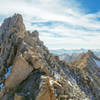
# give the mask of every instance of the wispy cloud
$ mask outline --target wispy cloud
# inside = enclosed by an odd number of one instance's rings
[[[84,8],[81,3],[76,1],[76,0],[35,0],[4,0],[0,1],[0,16],[3,16],[3,18],[10,16],[14,13],[20,13],[23,15],[25,24],[27,29],[33,30],[37,30],[36,29],[40,32],[40,37],[44,42],[50,49],[55,48],[99,48],[100,46],[99,42],[100,40],[100,12],[93,13],[87,13],[87,9]],[[1,20],[0,22],[2,22]]]

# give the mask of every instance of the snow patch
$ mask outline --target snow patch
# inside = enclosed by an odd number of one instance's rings
[[[30,92],[25,93],[25,96],[29,96],[30,94]]]
[[[51,79],[52,80],[49,80],[50,85],[53,86],[55,84],[60,87],[62,87],[61,84],[60,84],[57,82]]]
[[[69,80],[68,83],[71,87],[72,85],[72,84]]]
[[[54,76],[56,80],[60,80],[60,75],[56,72],[55,71]]]
[[[98,67],[100,68],[100,61],[93,58],[93,59]]]
[[[49,80],[50,85],[53,85],[53,80]]]
[[[75,83],[76,83],[76,80],[71,76],[70,75],[70,80]]]
[[[89,75],[90,80],[93,81],[93,79],[91,75]]]
[[[23,42],[24,45],[27,45],[25,44],[27,43]]]
[[[6,77],[7,79],[10,74],[12,69],[12,66],[10,66],[8,67],[8,71],[5,75],[5,79]]]
[[[0,89],[1,91],[4,87],[4,84],[2,83],[0,83]]]
[[[88,100],[88,98],[84,98],[86,99],[82,99],[84,100]]]

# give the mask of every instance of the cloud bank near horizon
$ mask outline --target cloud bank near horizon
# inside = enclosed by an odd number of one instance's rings
[[[88,13],[88,10],[83,7],[81,3],[76,1],[76,0],[34,0],[2,0],[4,1],[0,1],[0,24],[2,23],[3,19],[14,14],[15,13],[21,13],[23,16],[25,24],[27,29],[33,31],[33,30],[37,30],[40,32],[40,36],[41,40],[43,40],[47,47],[49,47],[49,49],[56,49],[61,48],[70,49],[79,48],[96,49],[100,47],[100,13],[99,11],[94,13]]]

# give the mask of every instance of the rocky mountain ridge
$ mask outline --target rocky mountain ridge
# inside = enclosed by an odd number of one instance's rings
[[[81,59],[79,58],[81,57],[83,53],[73,53],[70,55],[65,53],[60,55],[59,56],[60,60],[65,60],[68,64],[77,60],[77,59]]]
[[[83,92],[84,90],[86,94],[90,95],[91,99],[96,100],[94,99],[99,100],[100,96],[100,83],[99,85],[100,81],[100,58],[96,57],[93,52],[89,50],[88,52],[83,54],[80,58],[80,59],[77,60],[73,62],[69,65],[73,76],[76,80],[78,85],[82,88]],[[94,98],[93,96],[94,94]],[[84,85],[85,84],[87,85]]]
[[[95,81],[90,80],[90,78],[85,78],[85,72],[83,75],[84,70],[88,71],[88,70],[91,71],[90,65],[86,70],[84,65],[81,69],[81,65],[78,69],[78,65],[77,63],[78,61],[72,64],[68,65],[65,61],[61,61],[58,56],[56,56],[49,52],[48,48],[44,46],[43,42],[39,39],[39,35],[38,31],[30,32],[25,29],[25,25],[24,25],[22,16],[19,14],[14,14],[13,16],[6,19],[4,21],[0,28],[0,100],[99,100],[100,95],[99,94],[99,80],[97,80],[97,84]],[[87,57],[83,57],[82,61],[83,60]],[[96,60],[98,58],[94,57],[95,61]],[[88,84],[89,81],[91,85]],[[96,63],[92,63],[95,64],[96,66]],[[95,79],[95,78],[96,77],[92,78]],[[90,55],[92,54],[91,52]]]

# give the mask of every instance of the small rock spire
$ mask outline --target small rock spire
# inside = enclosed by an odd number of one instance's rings
[[[90,50],[88,50],[88,55],[94,57],[95,56],[93,52]]]
[[[0,35],[4,36],[3,37],[7,34],[8,35],[12,33],[16,33],[15,32],[19,34],[20,35],[21,35],[26,31],[25,26],[23,22],[23,19],[21,15],[20,14],[16,14],[16,12],[12,17],[6,18],[0,28]]]

